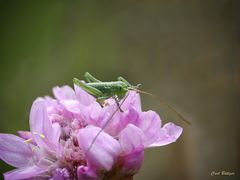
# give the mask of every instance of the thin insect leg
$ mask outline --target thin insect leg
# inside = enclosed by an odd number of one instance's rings
[[[92,146],[95,142],[97,138],[100,134],[106,127],[110,122],[111,120],[117,112],[119,109],[118,107],[108,119],[105,124],[104,124],[102,128],[97,134],[92,141],[92,142],[88,148],[87,152],[88,151],[90,150]],[[121,103],[120,106],[122,106],[129,94],[130,93],[128,93]]]
[[[115,101],[121,113],[122,111],[123,113],[123,111],[120,106],[118,97],[117,96],[113,96],[113,98]]]

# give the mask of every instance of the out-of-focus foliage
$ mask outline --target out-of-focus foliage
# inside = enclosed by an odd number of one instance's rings
[[[145,109],[153,109],[159,112],[164,122],[173,121],[184,127],[184,133],[177,143],[164,147],[152,150],[147,150],[145,154],[145,162],[141,172],[134,179],[213,179],[210,172],[223,170],[238,173],[239,167],[239,117],[239,19],[239,2],[235,0],[222,0],[204,1],[200,0],[188,1],[150,1],[144,0],[136,1],[0,1],[0,85],[0,132],[14,133],[18,130],[28,130],[28,117],[32,101],[38,96],[51,95],[52,86],[67,84],[72,85],[72,77],[82,78],[83,72],[88,71],[103,80],[115,80],[117,76],[122,75],[134,84],[141,83],[143,88],[160,96],[172,104],[192,122],[192,126],[187,126],[155,101],[147,97],[141,98]],[[0,167],[1,173],[11,169],[1,161]]]

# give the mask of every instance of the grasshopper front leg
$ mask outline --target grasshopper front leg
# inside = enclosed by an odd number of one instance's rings
[[[127,80],[120,76],[116,79],[118,79],[118,81],[120,81],[124,82],[127,86],[132,87],[132,86]]]
[[[125,83],[125,85],[126,83],[130,90],[131,89],[138,89],[141,84],[139,84],[135,86],[131,85],[127,80],[120,76],[118,77],[118,81],[121,81]]]

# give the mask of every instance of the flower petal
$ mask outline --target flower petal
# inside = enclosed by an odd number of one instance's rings
[[[89,106],[85,106],[81,104],[80,105],[81,116],[83,120],[84,118],[85,123],[100,127],[104,126],[105,123],[108,119],[109,113],[107,108],[103,108],[98,104],[100,103],[95,102],[93,104],[92,102]]]
[[[47,135],[51,133],[51,123],[48,117],[47,112],[47,111],[44,100],[39,98],[35,101],[34,102],[31,109],[30,116],[30,127],[31,131],[33,134],[35,133]]]
[[[136,174],[140,169],[144,159],[144,148],[143,146],[139,146],[139,147],[135,149],[121,158],[122,160],[121,169],[122,173],[129,176],[132,175]]]
[[[76,95],[77,100],[82,104],[86,106],[87,106],[96,101],[94,97],[93,96],[89,94],[77,85],[75,84],[74,83],[74,87]]]
[[[22,138],[26,140],[32,138],[32,133],[29,131],[18,131],[19,136]]]
[[[0,137],[0,159],[1,159],[7,163],[15,167],[23,167],[29,165],[29,163],[33,155],[32,149],[31,148],[29,144],[23,142],[25,140],[17,136],[10,134],[2,134],[1,132]]]
[[[75,114],[79,114],[80,112],[80,106],[79,101],[75,100],[61,100],[60,102],[61,106],[62,104],[64,108],[68,111]]]
[[[37,166],[28,166],[30,167],[26,167],[19,169],[18,169],[4,173],[4,179],[7,180],[18,180],[27,179],[29,178],[41,176],[41,174],[42,174],[48,170],[40,168]],[[43,177],[42,179],[44,179]]]
[[[124,110],[128,110],[130,106],[134,107],[136,110],[141,111],[141,101],[139,93],[138,93],[134,91],[129,91],[127,95],[127,97],[123,104],[122,104],[121,108]],[[120,105],[122,102],[121,100]]]
[[[122,131],[121,132],[118,137],[119,138],[119,142],[122,148],[125,153],[131,152],[133,150],[138,147],[142,147],[144,142],[145,136],[142,131],[142,130],[132,124],[130,124]]]
[[[181,127],[176,125],[172,123],[168,123],[164,125],[162,129],[161,127],[160,134],[160,135],[158,139],[154,143],[149,146],[150,147],[160,146],[167,145],[176,141],[180,136],[183,130]]]
[[[139,114],[134,107],[130,106],[128,110],[124,110],[123,112],[120,112],[119,108],[115,102],[115,101],[107,106],[103,107],[105,108],[99,107],[94,107],[94,103],[89,106],[89,107],[93,107],[92,108],[87,111],[89,112],[84,114],[90,114],[89,118],[83,118],[86,119],[90,119],[90,121],[88,120],[87,122],[93,125],[100,127],[105,127],[104,130],[106,132],[112,136],[118,136],[119,133],[130,123],[134,124],[138,124],[140,119]],[[110,101],[109,99],[108,102]]]
[[[159,137],[159,132],[161,128],[161,122],[160,118],[156,112],[152,111],[146,111],[148,112],[144,112],[140,113],[140,118],[141,120],[139,124],[138,125],[139,128],[143,131],[145,136],[146,136],[145,140],[144,145],[147,146],[150,144],[151,144],[156,141]]]
[[[55,97],[59,100],[70,99],[76,99],[76,96],[74,91],[71,87],[67,86],[57,87],[59,86],[53,88],[53,93]]]
[[[119,109],[119,107],[115,104],[112,105],[112,106],[108,108],[108,117],[106,120],[106,121],[110,121],[105,129],[105,131],[115,137],[116,136],[129,124],[135,124],[133,125],[139,124],[140,119],[139,116],[139,112],[133,106],[129,106],[128,110],[124,110],[123,112],[117,111],[114,116],[112,116],[115,111]]]
[[[32,144],[36,145],[36,143],[31,132],[29,131],[18,131],[19,136],[25,140],[27,140]]]
[[[43,147],[49,150],[56,150],[58,143],[61,131],[59,124],[56,123],[52,124],[48,116],[47,112],[47,108],[44,100],[42,99],[37,99],[33,104],[31,109],[30,116],[30,128],[36,142],[40,147]]]
[[[92,126],[89,126],[85,128],[80,130],[78,136],[78,140],[79,144],[85,155],[86,159],[88,163],[89,164],[97,169],[99,169],[103,168],[107,170],[110,170],[118,156],[121,150],[121,148],[117,140],[116,140],[112,137],[104,132],[100,133],[96,139],[97,134],[102,130],[100,128]],[[95,142],[93,144],[93,142],[95,138]]]

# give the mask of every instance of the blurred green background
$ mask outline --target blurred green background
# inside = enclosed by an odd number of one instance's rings
[[[238,179],[240,166],[239,149],[239,124],[240,62],[239,36],[240,28],[240,4],[238,0],[193,0],[181,1],[177,0],[169,1],[150,0],[94,1],[60,1],[0,1],[0,85],[0,132],[9,133],[14,133],[18,130],[27,130],[29,113],[32,101],[38,96],[51,95],[51,90],[54,86],[67,84],[72,86],[72,77],[82,78],[84,72],[88,71],[103,80],[115,80],[120,74],[134,84],[141,83],[143,89],[160,96],[175,107],[192,122],[192,126],[187,126],[154,100],[148,97],[142,96],[142,103],[145,110],[152,109],[160,114],[164,122],[172,121],[184,127],[184,132],[180,139],[175,143],[168,146],[146,150],[144,164],[139,174],[135,176],[135,180],[176,179]],[[212,171],[223,171],[235,172],[235,176],[229,177],[225,176],[219,177],[210,176]],[[0,166],[0,173],[12,169],[1,161]]]

